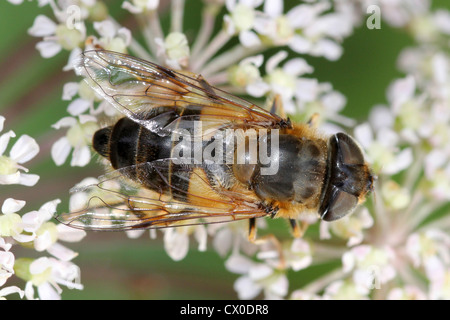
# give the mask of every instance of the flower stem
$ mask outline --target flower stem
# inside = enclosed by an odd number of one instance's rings
[[[138,41],[133,37],[132,36],[131,41],[129,47],[137,56],[143,59],[151,61],[155,61],[155,59]],[[122,27],[113,17],[109,16],[108,15],[108,20],[112,21],[115,25],[117,29],[121,28]]]
[[[227,82],[228,80],[228,73],[224,71],[225,72],[220,72],[213,75],[208,76],[208,82],[213,85],[215,86],[223,84]]]
[[[156,46],[155,38],[159,38],[164,39],[164,35],[162,31],[157,11],[153,10],[148,12],[147,16],[143,15],[137,15],[138,20],[142,28],[144,36],[145,41],[153,56],[159,61],[156,62],[162,63],[158,54],[157,44]]]
[[[412,194],[413,190],[417,183],[423,170],[424,164],[424,155],[418,147],[417,146],[415,151],[414,149],[414,154],[416,155],[415,160],[412,165],[408,170],[408,174],[406,174],[402,185],[407,187],[408,189],[409,187],[409,193]]]
[[[258,52],[265,51],[266,47],[262,45],[254,46],[255,47],[246,48],[241,45],[238,45],[223,53],[211,61],[201,70],[203,75],[206,76],[222,70],[243,59],[244,58],[249,56]]]
[[[183,21],[184,11],[185,1],[183,0],[172,0],[171,13],[171,32],[182,32],[183,28]]]
[[[199,57],[193,61],[192,67],[192,71],[198,73],[203,72],[202,68],[207,61],[230,40],[231,36],[224,30],[221,30],[211,41],[207,47]]]
[[[382,200],[376,200],[375,199],[373,209],[374,207],[375,217],[377,221],[376,226],[376,231],[374,227],[373,229],[372,227],[371,233],[376,234],[376,238],[380,239],[384,239],[385,237],[379,235],[384,235],[387,231],[388,226],[389,222],[389,218],[387,215],[387,210]],[[374,185],[374,194],[376,194],[381,195],[381,191],[379,186],[382,182],[380,180],[380,183]]]
[[[315,280],[309,284],[304,287],[303,290],[310,293],[316,293],[316,294],[322,290],[328,285],[334,281],[341,279],[345,276],[345,275],[344,271],[340,268],[333,271]]]
[[[213,10],[218,6],[214,5],[208,5],[203,9],[202,16],[202,21],[200,29],[197,37],[192,48],[191,56],[196,58],[199,52],[203,51],[205,45],[210,38],[214,28],[215,20],[217,16],[218,10]]]
[[[443,216],[425,225],[424,228],[425,230],[436,229],[440,229],[446,231],[450,231],[450,216],[448,215],[444,216]]]
[[[319,264],[332,261],[338,259],[340,259],[344,253],[349,249],[347,248],[342,246],[324,245],[325,244],[314,243],[314,264]]]
[[[442,202],[437,201],[433,202],[427,202],[425,203],[417,209],[414,215],[412,215],[409,221],[409,231],[411,232],[417,228],[428,216],[437,210],[445,203]]]

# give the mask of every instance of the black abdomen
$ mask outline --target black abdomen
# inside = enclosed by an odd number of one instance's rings
[[[98,130],[93,137],[93,148],[101,155],[109,160],[113,168],[122,172],[120,173],[150,189],[159,190],[166,189],[164,181],[169,178],[169,162],[160,161],[157,165],[151,163],[157,160],[170,158],[172,143],[170,135],[159,135],[147,129],[129,118],[125,117],[119,120],[115,125]],[[161,117],[157,124],[163,127],[168,123],[176,119],[177,115],[172,111],[166,111],[167,117]],[[142,120],[149,120],[155,118],[156,114],[151,114],[146,117],[142,117]]]

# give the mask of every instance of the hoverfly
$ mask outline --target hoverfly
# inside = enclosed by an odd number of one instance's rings
[[[57,219],[72,227],[94,230],[124,230],[148,228],[160,228],[250,219],[250,239],[255,235],[255,219],[264,216],[288,218],[295,231],[297,217],[312,212],[327,221],[336,220],[352,212],[372,190],[374,178],[358,144],[348,134],[338,133],[326,138],[317,131],[313,122],[298,124],[212,86],[199,75],[172,70],[128,55],[102,50],[84,52],[76,65],[77,72],[85,77],[94,90],[118,109],[123,116],[114,123],[97,131],[93,138],[93,149],[106,160],[109,171],[98,183],[79,190],[91,195],[87,206],[81,210],[60,215]],[[274,143],[272,133],[277,131],[277,149],[271,151],[270,157],[277,170],[275,174],[262,174],[269,165],[258,156],[252,158],[248,147],[241,148],[241,157],[255,161],[236,163],[238,148],[227,135],[231,129],[245,135],[251,131],[256,142]],[[197,161],[189,147],[197,142],[203,150],[210,148],[214,157],[223,160],[227,158],[233,161]],[[184,151],[182,163],[173,150]],[[275,99],[272,110],[280,107],[280,99]],[[249,135],[243,139],[245,146],[250,144]],[[199,131],[194,128],[197,123],[203,125]]]

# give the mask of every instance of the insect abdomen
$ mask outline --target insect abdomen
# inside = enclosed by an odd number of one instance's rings
[[[120,119],[115,125],[98,130],[93,137],[93,148],[101,155],[109,159],[113,168],[117,170],[120,169],[122,174],[133,180],[139,180],[139,182],[152,189],[156,185],[164,186],[161,176],[150,166],[145,164],[160,159],[164,159],[170,157],[171,143],[171,136],[160,136],[146,129],[137,123],[125,117]],[[160,170],[164,172],[169,170]]]

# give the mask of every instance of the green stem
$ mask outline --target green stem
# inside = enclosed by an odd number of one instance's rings
[[[192,66],[192,71],[198,73],[204,73],[202,68],[206,62],[220,50],[231,38],[231,37],[226,31],[222,29],[211,41],[202,54],[193,61]]]
[[[181,33],[183,29],[183,21],[184,11],[185,1],[183,0],[172,0],[171,13],[171,32],[177,32]]]
[[[268,48],[262,45],[256,46],[250,48],[246,48],[241,45],[237,45],[229,50],[223,53],[211,61],[201,70],[203,75],[206,77],[207,76],[223,70],[228,67],[251,55],[262,51]]]

